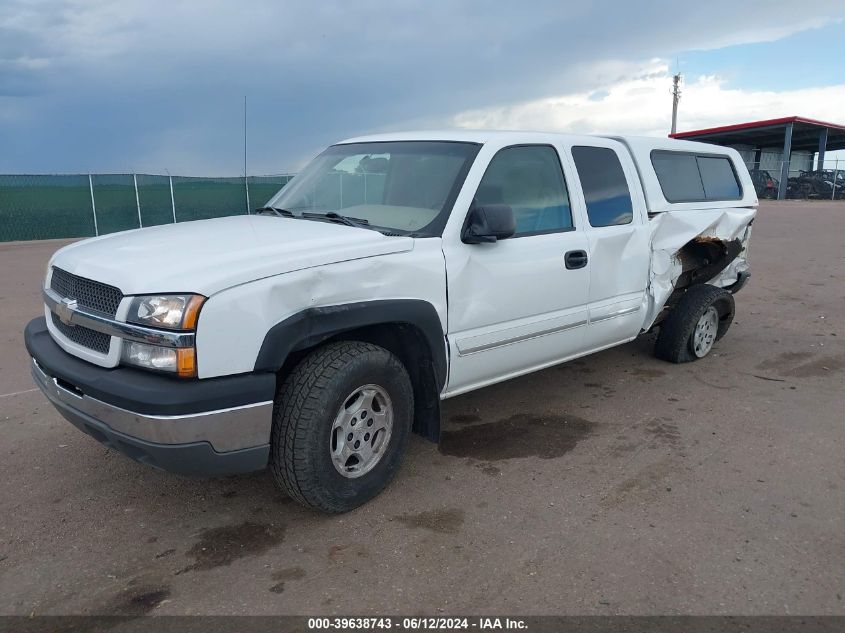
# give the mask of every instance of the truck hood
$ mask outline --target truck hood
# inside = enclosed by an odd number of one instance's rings
[[[125,295],[188,292],[210,296],[229,287],[288,272],[345,261],[413,250],[414,239],[406,237],[388,237],[376,231],[319,221],[250,215],[182,223],[134,230],[77,242],[57,251],[50,263],[78,276],[92,279],[118,287]]]

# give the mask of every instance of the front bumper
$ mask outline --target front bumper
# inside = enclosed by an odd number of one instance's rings
[[[32,359],[32,374],[37,386],[67,420],[102,443],[138,461],[160,469],[184,474],[217,475],[256,471],[267,467],[275,378],[273,373],[261,373],[202,380],[184,380],[123,367],[108,369],[95,366],[66,353],[50,337],[44,317],[40,317],[26,325],[25,342]]]

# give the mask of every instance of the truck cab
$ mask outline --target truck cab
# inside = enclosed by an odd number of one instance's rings
[[[28,324],[25,335],[36,383],[64,417],[99,441],[149,465],[177,472],[208,475],[269,469],[280,486],[302,504],[332,513],[352,509],[381,492],[399,468],[411,431],[438,441],[440,400],[630,341],[657,327],[656,355],[674,363],[703,359],[729,328],[735,309],[733,294],[748,280],[747,245],[757,205],[753,184],[738,154],[730,149],[675,140],[517,132],[435,131],[353,138],[329,147],[255,214],[135,230],[79,242],[59,250],[50,261],[43,289],[45,314]]]

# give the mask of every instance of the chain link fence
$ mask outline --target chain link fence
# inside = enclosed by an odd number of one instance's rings
[[[0,175],[0,242],[57,238],[88,237],[142,227],[243,214],[263,204],[290,181],[292,174],[225,178],[190,177],[146,174],[86,174],[82,175]]]
[[[293,178],[292,174],[222,178],[137,174],[86,174],[82,175],[0,175],[0,242],[57,238],[89,237],[149,226],[243,214],[262,205]],[[802,161],[794,157],[788,172],[785,195],[790,199],[845,200],[845,159],[827,160],[820,166],[809,157]],[[320,188],[322,198],[315,201],[321,208],[335,209],[352,200],[363,202],[380,197],[385,184],[383,174],[351,174],[338,172],[326,176],[333,181]],[[779,155],[746,163],[760,199],[776,199],[780,185],[783,163]]]
[[[845,200],[845,160],[833,159],[824,161],[822,165],[810,161],[809,164],[796,166],[793,161],[787,170],[785,197],[789,199],[822,200]],[[746,163],[759,199],[776,199],[783,175],[783,161],[751,161]]]

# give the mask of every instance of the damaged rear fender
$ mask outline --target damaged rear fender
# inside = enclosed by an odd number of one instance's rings
[[[706,209],[691,211],[671,211],[654,215],[650,220],[652,239],[651,265],[648,291],[649,307],[643,329],[647,330],[659,320],[680,294],[693,285],[705,283],[727,288],[741,281],[748,272],[747,249],[752,223],[756,215],[757,208],[733,208],[729,209]]]

